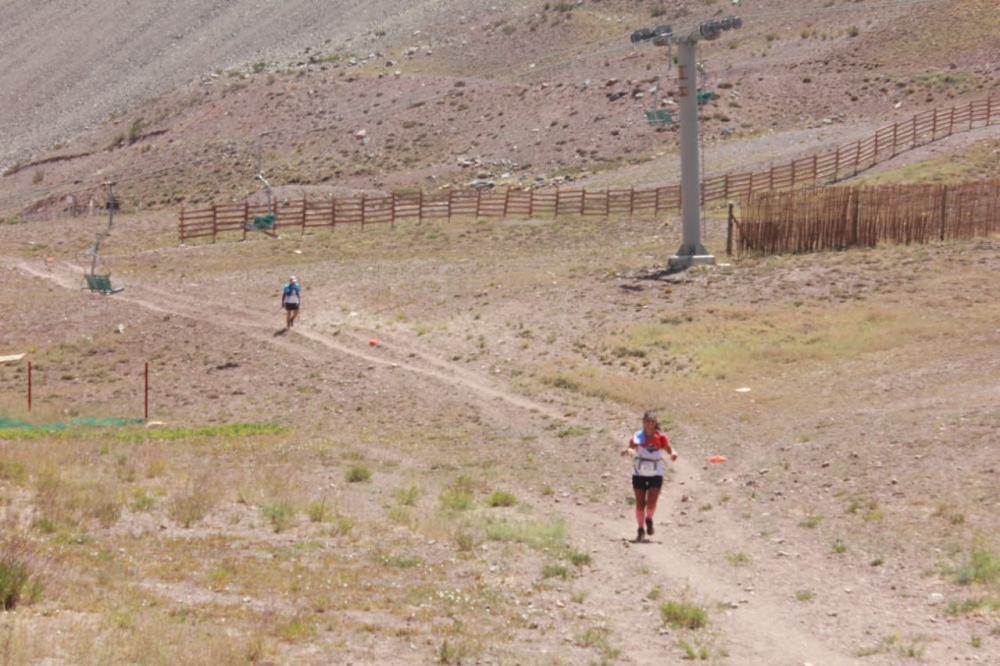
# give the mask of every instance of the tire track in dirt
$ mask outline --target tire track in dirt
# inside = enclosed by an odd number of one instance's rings
[[[358,336],[351,335],[354,345],[339,343],[330,336],[304,328],[296,328],[289,332],[320,346],[371,364],[399,368],[449,384],[470,389],[484,400],[503,403],[560,421],[564,417],[558,410],[503,389],[483,379],[481,375],[433,357],[418,349],[402,345],[396,341],[389,345],[379,344],[377,353],[369,351],[370,346]],[[319,358],[314,349],[307,350],[293,343],[291,337],[275,335],[273,316],[263,315],[259,311],[239,307],[225,302],[202,298],[195,300],[188,296],[148,285],[130,284],[127,291],[114,294],[114,298],[129,302],[156,313],[173,315],[201,321],[210,321],[219,327],[239,330],[241,334],[251,336],[259,342],[278,346],[286,353],[292,350]],[[17,265],[22,270],[37,277],[48,279],[67,289],[78,289],[82,281],[82,273],[75,274],[62,267],[54,267],[44,271],[23,262]],[[204,302],[212,302],[211,307],[199,305]]]
[[[673,465],[676,473],[664,485],[660,501],[660,525],[654,538],[643,544],[632,544],[621,537],[623,533],[630,534],[634,527],[629,508],[624,526],[619,516],[575,506],[566,507],[579,531],[609,537],[597,547],[608,561],[615,562],[629,556],[621,551],[641,550],[644,566],[651,570],[645,581],[633,585],[636,604],[661,580],[669,580],[673,589],[689,589],[691,603],[710,606],[710,625],[719,627],[719,643],[737,663],[767,666],[789,665],[856,666],[857,661],[837,652],[817,637],[795,626],[780,602],[767,590],[757,589],[749,595],[738,582],[731,581],[708,562],[693,559],[673,543],[688,536],[675,524],[663,524],[664,519],[682,505],[682,494],[700,494],[708,486],[697,479],[696,462],[680,457]],[[647,637],[629,650],[638,663],[662,662],[664,655],[654,639]],[[621,601],[620,587],[605,598],[604,607],[610,608]],[[622,621],[618,627],[621,635],[636,634],[637,627]],[[715,525],[716,531],[726,532],[731,523],[722,519],[723,525]],[[627,484],[627,473],[622,473],[623,482]],[[629,581],[617,583],[628,587]],[[599,592],[593,588],[591,594],[596,596]]]
[[[126,291],[110,296],[153,312],[203,321],[279,348],[283,352],[321,360],[323,351],[334,351],[371,364],[398,368],[467,390],[491,406],[499,404],[519,412],[527,411],[560,421],[565,417],[557,408],[505,390],[471,370],[443,360],[397,339],[371,348],[360,334],[348,333],[353,344],[344,344],[327,335],[304,327],[291,333],[310,342],[309,348],[296,343],[293,337],[275,334],[273,316],[218,300],[171,291],[131,281]],[[651,580],[631,580],[615,567],[622,557],[622,521],[618,517],[566,502],[557,509],[569,518],[574,533],[586,535],[608,566],[604,573],[616,579],[614,583],[589,590],[601,609],[617,609],[623,602],[622,590],[635,594],[634,613],[608,613],[605,620],[615,627],[616,636],[635,636],[637,626],[649,623],[648,610],[639,602],[659,576],[694,589],[696,598],[722,601],[741,598],[744,594],[739,586],[721,579],[708,563],[691,561],[679,548],[662,541],[644,545],[636,565],[651,569]],[[763,593],[755,594],[751,608],[740,609],[714,621],[722,627],[722,640],[731,655],[735,650],[741,663],[756,664],[811,663],[826,666],[849,666],[855,662],[831,650],[818,639],[783,620],[780,606]],[[23,272],[50,281],[66,289],[80,290],[83,274],[71,266],[48,265],[43,269],[21,261],[15,264]],[[649,638],[621,647],[627,658],[641,664],[664,659],[665,640]],[[681,458],[676,463],[675,481],[683,481],[688,492],[698,493],[701,486],[691,462]],[[662,506],[680,506],[681,484],[673,481],[664,487]]]

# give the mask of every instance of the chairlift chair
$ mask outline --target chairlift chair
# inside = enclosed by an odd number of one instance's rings
[[[251,224],[243,223],[242,228],[246,231],[259,231],[276,238],[276,233],[272,230],[277,217],[275,213],[261,215],[255,215]]]
[[[110,274],[95,274],[89,273],[84,275],[88,289],[93,292],[109,295],[123,291],[125,287],[112,287],[110,279]]]
[[[655,108],[646,110],[645,114],[650,125],[657,126],[664,126],[672,124],[674,122],[671,110],[666,108]]]

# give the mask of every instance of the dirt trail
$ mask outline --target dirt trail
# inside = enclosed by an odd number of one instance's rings
[[[557,511],[571,522],[572,533],[589,540],[589,549],[599,553],[597,569],[597,577],[607,579],[607,584],[589,587],[589,597],[609,611],[635,599],[634,614],[608,613],[606,619],[619,636],[636,636],[638,626],[643,633],[621,648],[628,662],[645,663],[661,660],[672,642],[668,632],[656,632],[662,622],[640,603],[651,588],[666,580],[670,587],[687,587],[696,601],[728,605],[729,611],[712,613],[713,625],[719,629],[719,641],[730,654],[740,654],[742,662],[756,664],[810,664],[838,666],[855,663],[782,617],[780,606],[765,592],[755,591],[751,601],[738,584],[720,575],[709,563],[695,561],[672,542],[679,529],[666,522],[648,544],[632,544],[621,537],[631,533],[631,514],[623,522],[618,510],[598,510],[570,502],[560,504]],[[232,305],[217,305],[219,301],[199,294],[198,299],[132,281],[126,291],[110,296],[153,312],[210,322],[233,335],[248,336],[263,344],[277,346],[282,353],[309,359],[328,349],[372,364],[397,367],[465,390],[465,395],[478,397],[492,408],[498,404],[511,420],[524,419],[530,414],[562,420],[564,414],[556,407],[516,394],[464,366],[448,362],[395,338],[386,346],[369,347],[367,342],[352,334],[345,343],[305,326],[280,335],[274,330],[274,315]],[[696,462],[681,457],[675,464],[676,473],[664,490],[658,523],[681,504],[681,493],[701,494],[705,486],[695,469]],[[68,265],[42,268],[23,262],[15,263],[19,270],[69,289],[79,290],[82,282],[80,271]],[[622,483],[627,483],[627,472],[620,470]],[[649,571],[647,575],[636,575],[635,571]],[[303,338],[311,344],[299,344]]]

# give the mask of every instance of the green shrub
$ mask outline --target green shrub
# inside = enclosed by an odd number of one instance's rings
[[[703,628],[708,623],[708,614],[705,608],[684,601],[667,601],[659,607],[660,613],[664,622],[673,628],[678,629],[682,628],[691,629]]]
[[[275,532],[279,533],[284,531],[291,527],[295,514],[295,510],[293,506],[286,502],[278,502],[265,506],[262,510],[264,516],[271,524]]]
[[[371,471],[365,466],[361,464],[354,464],[346,471],[345,476],[346,480],[350,483],[364,482],[370,479],[371,475]]]
[[[542,575],[543,579],[554,578],[556,577],[564,579],[568,579],[570,575],[570,572],[567,566],[560,564],[545,564],[542,569]]]
[[[989,584],[1000,582],[1000,554],[995,553],[988,550],[979,548],[972,551],[967,562],[958,569],[955,575],[956,582],[961,585],[969,585],[974,583]]]
[[[325,500],[323,499],[311,501],[307,508],[307,512],[310,522],[318,523],[319,522],[325,522],[329,517],[330,513],[330,509]]]
[[[32,564],[33,560],[30,544],[26,541],[18,537],[4,539],[0,544],[0,610],[10,610],[14,608],[23,600],[31,602],[36,600],[40,597],[42,590],[42,583]]]
[[[496,491],[488,498],[487,503],[489,507],[507,507],[514,506],[517,502],[516,496],[509,492],[503,491]]]

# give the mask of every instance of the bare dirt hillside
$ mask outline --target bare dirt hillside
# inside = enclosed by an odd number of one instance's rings
[[[923,2],[698,2],[677,4],[588,0],[576,3],[417,3],[400,12],[389,3],[332,11],[318,3],[199,5],[200,9],[157,9],[154,3],[131,3],[136,11],[114,18],[126,35],[96,31],[89,22],[111,21],[100,11],[77,13],[8,2],[15,19],[1,27],[4,87],[19,93],[0,102],[9,145],[2,153],[7,175],[0,179],[0,207],[9,214],[45,203],[62,208],[69,193],[79,202],[101,201],[103,181],[118,180],[120,201],[132,207],[174,207],[243,200],[261,193],[258,168],[283,197],[350,191],[485,185],[549,186],[570,180],[598,187],[674,182],[678,171],[676,127],[650,127],[644,110],[674,106],[676,72],[668,48],[628,41],[633,29],[664,23],[687,35],[699,22],[739,12],[744,26],[700,47],[703,91],[715,93],[699,117],[707,173],[775,165],[871,135],[875,130],[929,108],[946,107],[987,96],[996,88],[997,44],[986,36],[998,21],[985,0],[930,0]],[[78,29],[60,37],[61,20]],[[65,77],[40,77],[40,71],[68,72]]]
[[[385,33],[402,21],[422,22],[428,3],[385,0],[374,3],[343,0],[333,3],[310,0],[274,3],[251,0],[240,2],[181,1],[167,5],[150,0],[140,0],[123,5],[112,2],[49,2],[41,4],[24,0],[5,1],[0,32],[0,88],[9,92],[0,106],[0,122],[6,129],[0,144],[0,166],[6,166],[99,126],[112,117],[128,112],[133,106],[187,82],[253,63],[283,62],[319,49],[354,49],[365,53],[375,32]]]
[[[171,4],[0,1],[0,86],[0,165],[0,418],[0,462],[0,662],[14,664],[674,664],[858,666],[1000,662],[1000,439],[1000,246],[995,238],[728,262],[724,224],[707,211],[704,242],[719,263],[677,272],[664,268],[681,243],[679,227],[661,219],[470,220],[343,229],[212,244],[178,245],[177,209],[261,197],[260,168],[280,197],[470,186],[645,186],[677,178],[677,130],[647,124],[644,110],[674,104],[667,50],[627,39],[635,28],[669,22],[679,30],[738,11],[745,27],[701,47],[704,86],[716,97],[700,111],[704,164],[709,172],[776,163],[866,136],[906,114],[985,97],[997,89],[997,15],[992,1],[648,1],[347,3],[235,1]],[[628,461],[619,454],[646,409],[655,409],[677,450],[649,542],[636,543]],[[877,177],[904,181],[982,178],[998,174],[996,131],[977,130],[911,152],[879,167]],[[291,274],[303,284],[302,318],[287,331],[278,298]],[[123,205],[116,214],[68,215],[68,200],[102,206],[110,179]],[[82,288],[92,266],[124,290],[107,297]],[[133,421],[95,428],[77,420],[112,417]]]
[[[3,615],[9,663],[354,663],[626,664],[687,663],[778,665],[1000,663],[997,442],[1000,336],[996,277],[1000,250],[992,240],[742,261],[669,274],[662,264],[679,243],[678,232],[643,220],[597,223],[528,221],[370,228],[179,248],[162,217],[118,218],[101,259],[123,291],[107,297],[84,291],[78,249],[103,230],[103,221],[60,220],[11,226],[0,262],[0,294],[5,314],[1,351],[27,356],[0,366],[5,413],[40,425],[96,416],[143,417],[143,366],[150,365],[150,424],[122,428],[0,432],[0,483],[5,531],[0,554],[21,553],[45,588]],[[635,544],[628,464],[618,453],[646,408],[655,408],[678,451],[649,543]],[[304,285],[302,319],[286,332],[277,293],[291,273]],[[34,408],[25,410],[28,360],[33,363]],[[720,230],[711,228],[706,242],[718,247]]]

